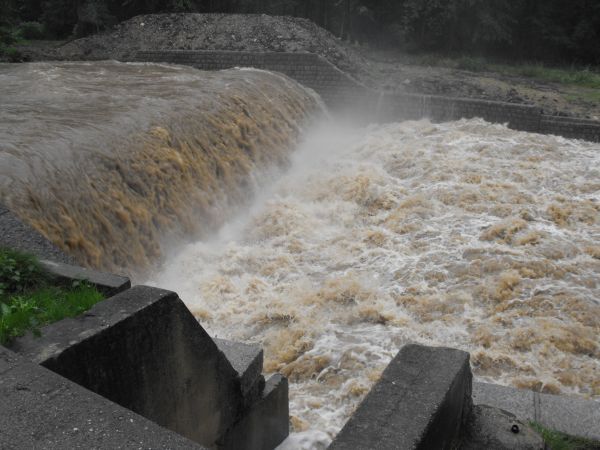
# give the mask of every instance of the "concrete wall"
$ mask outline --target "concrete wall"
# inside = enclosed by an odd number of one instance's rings
[[[269,52],[261,53],[226,51],[177,51],[146,51],[137,53],[135,60],[151,62],[164,62],[176,64],[193,66],[202,70],[221,70],[236,67],[250,67],[283,73],[317,92],[330,107],[338,108],[355,103],[357,97],[371,95],[368,89],[321,57],[311,53],[301,53]]]
[[[175,293],[145,286],[135,286],[96,305],[82,316],[57,322],[43,328],[41,338],[30,335],[15,340],[10,347],[13,351],[94,392],[162,426],[205,446],[225,448],[228,436],[250,414],[253,418],[251,430],[257,436],[267,433],[277,445],[287,434],[287,412],[282,417],[281,410],[287,408],[287,384],[281,382],[266,392],[262,369],[262,350],[257,353],[243,345],[238,363],[232,363],[235,348],[230,345],[225,348],[226,355],[203,329]],[[271,405],[256,413],[259,404]],[[268,448],[256,446],[239,448]]]
[[[17,375],[31,366],[41,368],[22,380],[24,388],[10,398],[32,411],[15,413],[14,408],[0,408],[0,448],[19,448],[18,434],[11,430],[31,430],[31,447],[54,448],[61,442],[72,442],[71,437],[60,437],[64,429],[79,429],[75,441],[88,444],[80,448],[95,448],[99,438],[96,433],[87,433],[88,428],[79,428],[77,418],[67,414],[32,421],[38,404],[51,409],[55,405],[71,409],[93,421],[114,422],[114,417],[105,415],[106,411],[129,410],[155,423],[208,447],[228,450],[232,448],[266,450],[278,445],[288,435],[288,388],[286,379],[275,375],[266,384],[262,372],[263,355],[260,347],[211,339],[174,292],[142,286],[131,287],[130,279],[67,264],[72,261],[38,233],[0,205],[0,245],[31,252],[44,259],[41,264],[57,284],[71,284],[73,280],[85,279],[108,297],[81,316],[63,320],[41,328],[41,338],[29,334],[10,343],[10,349],[19,354],[20,358],[0,347],[0,392],[7,387],[6,369]],[[52,401],[32,396],[37,378],[48,372],[40,366],[58,374],[42,385],[54,386],[56,379],[65,391],[96,393],[103,398],[101,410],[88,408],[95,395],[73,395],[83,403],[79,407],[70,399],[56,398]],[[193,445],[184,439],[174,438],[164,429],[164,442],[188,442],[171,448],[189,448]],[[141,428],[128,442],[135,446],[144,433]],[[55,431],[40,436],[32,429],[40,427]],[[120,442],[117,435],[103,433],[114,443]],[[72,388],[74,382],[83,389]],[[126,448],[128,444],[109,448]],[[157,437],[157,449],[162,441]],[[139,417],[132,413],[126,416]]]
[[[412,344],[404,346],[386,368],[380,378],[334,440],[329,449],[333,450],[380,449],[456,449],[461,437],[461,428],[466,423],[471,412],[472,377],[469,364],[469,354],[455,349],[427,347]]]
[[[201,327],[174,293],[146,287],[137,286],[98,304],[81,317],[63,320],[45,327],[40,338],[29,336],[18,339],[11,345],[11,349],[33,361],[96,393],[161,425],[204,445],[211,446],[241,415],[241,398],[236,372],[220,353],[216,345]]]
[[[5,450],[18,449],[128,449],[132,448],[147,449],[206,449],[173,432],[159,426],[149,420],[98,395],[35,363],[0,346],[0,448]]]
[[[182,51],[157,50],[140,52],[134,57],[137,61],[160,62],[188,65],[204,70],[218,70],[236,67],[253,67],[282,73],[315,90],[320,95],[331,110],[349,115],[368,116],[368,121],[389,122],[401,120],[419,119],[427,117],[436,122],[478,117],[494,123],[507,123],[509,127],[518,130],[551,134],[600,142],[600,123],[596,121],[543,115],[539,108],[534,106],[481,100],[427,95],[381,93],[365,86],[318,55],[310,53],[261,53],[218,51]]]

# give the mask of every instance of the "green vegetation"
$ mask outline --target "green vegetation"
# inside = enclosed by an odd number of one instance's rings
[[[540,80],[595,89],[600,89],[600,67],[595,70],[588,67],[582,68],[574,66],[566,67],[555,67],[539,62],[532,63],[524,62],[505,63],[482,57],[463,56],[459,57],[453,57],[436,54],[425,54],[415,55],[405,54],[403,60],[409,64],[442,67],[479,72],[492,72],[510,76],[526,77]]]
[[[514,65],[500,64],[490,64],[488,70],[502,74],[528,77],[547,81],[592,88],[595,89],[600,89],[600,73],[588,69],[566,68],[560,68],[548,67],[540,63],[536,64],[518,64]]]
[[[589,90],[569,93],[565,95],[565,98],[570,101],[592,103],[592,104],[596,103],[600,104],[600,90],[589,89]]]
[[[29,330],[39,334],[39,327],[67,317],[73,317],[81,314],[103,298],[101,294],[93,287],[83,282],[76,281],[69,288],[52,286],[48,277],[43,271],[36,258],[32,256],[11,250],[0,248],[0,344],[6,343]]]
[[[17,293],[17,294],[40,285],[45,284],[47,278],[42,269],[37,259],[33,256],[9,249],[0,248],[0,298],[10,294]]]
[[[596,450],[600,449],[600,442],[571,436],[563,433],[548,429],[538,423],[532,422],[531,424],[532,428],[540,434],[543,438],[550,450]]]

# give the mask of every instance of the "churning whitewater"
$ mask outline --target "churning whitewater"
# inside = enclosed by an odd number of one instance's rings
[[[291,421],[295,432],[283,446],[313,448],[326,445],[346,421],[400,347],[409,342],[450,346],[469,351],[476,378],[551,393],[563,392],[598,398],[600,393],[600,144],[519,132],[475,119],[436,125],[423,121],[359,128],[342,127],[326,121],[320,129],[305,132],[324,109],[315,94],[283,76],[255,70],[230,70],[212,74],[178,66],[100,62],[0,65],[0,198],[1,202],[86,266],[137,273],[154,268],[142,281],[177,291],[204,327],[214,336],[262,344],[265,350],[265,369],[282,373],[290,379]]]
[[[357,130],[328,128],[313,133],[295,154],[292,169],[258,199],[249,211],[226,225],[215,238],[189,244],[151,277],[151,284],[176,290],[209,333],[220,337],[263,344],[267,371],[279,371],[290,378],[291,420],[295,432],[283,447],[317,447],[325,444],[336,434],[400,347],[408,342],[456,347],[470,352],[476,378],[551,393],[565,392],[594,397],[600,395],[600,288],[599,284],[600,260],[600,145],[586,142],[520,132],[476,119],[436,125],[423,120]]]

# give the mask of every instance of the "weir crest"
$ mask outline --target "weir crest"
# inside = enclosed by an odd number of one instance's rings
[[[215,229],[264,182],[267,172],[285,167],[303,129],[322,107],[316,95],[288,78],[259,70],[229,70],[218,73],[200,72],[191,68],[154,64],[96,62],[92,63],[43,63],[0,66],[2,93],[2,122],[7,125],[0,130],[0,200],[16,214],[85,266],[112,271],[139,271],[158,261],[164,253],[162,242],[174,243],[183,236],[199,236]]]

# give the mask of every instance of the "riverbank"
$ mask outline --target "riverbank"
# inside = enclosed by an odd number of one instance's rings
[[[562,70],[568,76],[552,77],[545,76],[549,71],[523,70],[518,66],[482,64],[481,60],[470,58],[451,59],[428,55],[414,56],[348,44],[308,20],[299,18],[258,15],[226,14],[160,14],[137,16],[106,32],[73,41],[30,41],[15,47],[23,59],[31,61],[50,60],[69,60],[130,59],[137,51],[150,49],[221,50],[259,52],[309,52],[319,54],[342,70],[371,87],[388,91],[470,98],[538,106],[546,114],[600,120],[600,89],[595,83],[589,84],[576,82],[582,77],[575,68]]]

